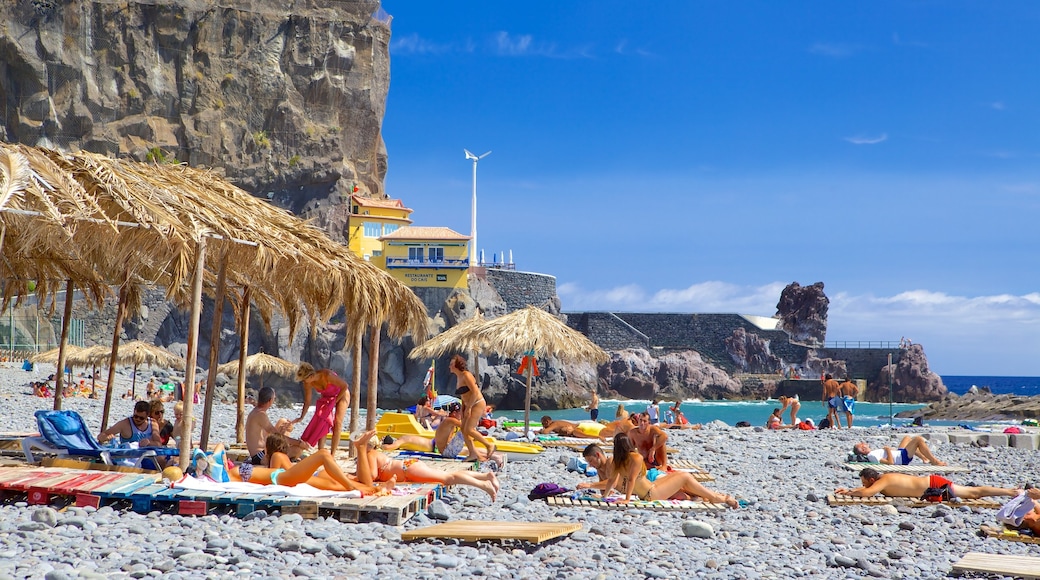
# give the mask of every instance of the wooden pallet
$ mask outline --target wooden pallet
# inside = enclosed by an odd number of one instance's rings
[[[976,552],[968,552],[959,561],[953,564],[952,572],[978,572],[1030,579],[1040,579],[1040,557],[989,554]]]
[[[828,494],[827,501],[828,505],[832,506],[869,505],[867,506],[891,505],[891,498],[879,496],[867,497],[859,497],[842,495]]]
[[[669,467],[679,471],[683,471],[691,474],[697,482],[705,482],[716,481],[715,477],[705,470],[691,461],[683,459],[673,459],[669,461]]]
[[[627,503],[612,502],[600,499],[574,499],[563,496],[551,496],[545,499],[548,505],[558,507],[581,507],[613,510],[642,509],[654,511],[722,511],[727,509],[726,504],[689,500],[656,500],[652,501],[634,500]]]
[[[482,540],[518,540],[536,544],[581,530],[583,526],[579,523],[553,522],[520,522],[459,520],[403,532],[401,538],[406,541],[434,538],[452,538],[467,542],[476,542]]]
[[[931,474],[936,473],[942,473],[969,472],[970,468],[963,466],[956,466],[952,465],[942,466],[936,466],[929,464],[891,465],[872,463],[844,463],[843,468],[853,471],[858,472],[865,468],[872,468],[881,473]]]
[[[932,502],[918,499],[910,500],[906,505],[917,508],[941,505],[946,505],[952,507],[966,507],[988,509],[998,509],[1003,506],[1001,503],[988,498],[970,499],[956,499],[945,502]]]
[[[826,502],[831,506],[868,505],[872,506],[883,505],[891,505],[895,500],[908,507],[919,508],[943,505],[954,507],[965,507],[999,509],[1002,504],[993,500],[985,498],[975,499],[956,499],[946,502],[933,502],[912,498],[896,498],[881,496],[875,496],[866,498],[842,495],[829,494]]]
[[[1002,540],[1035,544],[1040,544],[1040,537],[1033,535],[1029,533],[1003,527],[997,527],[981,525],[980,530],[988,537]]]

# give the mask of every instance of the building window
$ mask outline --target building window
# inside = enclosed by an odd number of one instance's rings
[[[378,222],[364,222],[364,237],[373,238],[377,238],[381,236],[381,224]]]
[[[430,263],[443,263],[444,259],[444,251],[442,247],[430,247],[428,250],[428,255]]]
[[[423,259],[423,247],[409,247],[409,262],[413,262],[422,263]]]
[[[384,224],[384,235],[388,235],[398,230],[400,225],[394,224]]]

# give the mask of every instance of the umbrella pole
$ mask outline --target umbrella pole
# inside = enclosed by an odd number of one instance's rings
[[[116,317],[111,350],[109,354],[109,368],[101,428],[101,432],[107,429],[113,394],[115,387],[115,370],[121,329],[126,312],[129,280],[128,274],[125,274],[123,283],[120,288]]]
[[[182,436],[179,446],[179,465],[182,470],[187,469],[191,459],[193,415],[193,393],[197,355],[197,345],[199,330],[206,244],[206,238],[202,237],[198,242],[193,283],[193,289],[186,358],[185,380],[183,392],[183,417]]]
[[[369,344],[368,386],[367,399],[366,430],[371,430],[375,428],[378,390],[379,353],[381,324],[376,324],[370,327]]]
[[[55,395],[54,399],[53,410],[62,410],[63,386],[63,381],[66,357],[66,352],[72,309],[72,296],[74,289],[73,281],[70,278],[66,283],[66,291],[64,311],[59,345],[58,368],[56,375]]]
[[[532,381],[533,373],[533,362],[526,368],[527,380],[527,384],[525,402],[524,427],[524,432],[525,438],[528,437],[531,402]]]
[[[209,359],[209,366],[207,374],[207,391],[204,404],[204,409],[200,447],[204,450],[208,449],[212,410],[215,397],[215,383],[217,372],[217,360],[219,355],[220,335],[222,326],[223,306],[225,301],[227,252],[222,253],[217,279],[217,284],[214,299],[214,308],[211,332]]]
[[[239,331],[240,339],[239,371],[237,385],[236,443],[244,443],[245,397],[245,386],[246,382],[245,365],[248,346],[250,306],[250,286],[245,286],[243,293],[242,305],[240,309],[241,318]],[[263,377],[261,374],[260,383],[260,388],[263,388]]]
[[[96,386],[97,382],[96,381],[97,367],[92,364],[91,371],[92,386],[91,391],[91,399],[94,399],[96,395]]]
[[[360,394],[361,372],[362,338],[362,332],[360,328],[352,334],[354,334],[354,339],[352,351],[352,358],[353,364],[351,382],[351,386],[352,390],[351,394],[350,411],[349,430],[352,435],[357,430],[359,421]],[[333,433],[333,444],[334,448],[338,447],[338,443],[339,433]],[[354,453],[353,446],[351,446],[350,453]]]
[[[132,381],[132,396],[136,401],[136,376],[138,369],[138,365],[135,363],[133,370]]]

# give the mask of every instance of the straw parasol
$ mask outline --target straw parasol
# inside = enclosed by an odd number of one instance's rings
[[[138,366],[143,365],[180,370],[185,370],[185,359],[176,355],[161,347],[141,341],[131,341],[119,345],[116,351],[115,364],[133,365],[132,393],[136,395],[136,377]],[[103,348],[95,353],[90,363],[98,366],[110,364],[111,349]]]
[[[258,353],[245,357],[244,371],[246,375],[259,376],[260,380],[260,388],[263,388],[263,378],[265,374],[273,374],[285,377],[294,376],[299,365],[265,353]],[[241,368],[238,360],[234,360],[217,366],[217,371],[232,376],[238,376]]]
[[[482,322],[476,322],[453,334],[453,343],[449,344],[440,339],[450,331],[427,341],[424,345],[413,350],[409,356],[413,358],[421,358],[445,354],[453,350],[473,349],[479,352],[494,352],[510,358],[525,357],[521,367],[527,378],[527,390],[525,400],[525,435],[529,420],[533,374],[536,358],[555,357],[564,362],[583,362],[602,363],[609,359],[607,353],[578,331],[572,329],[554,316],[539,308],[530,305],[506,315]],[[464,326],[460,324],[455,329]]]

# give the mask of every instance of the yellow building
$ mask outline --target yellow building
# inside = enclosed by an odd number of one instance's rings
[[[467,271],[469,267],[469,257],[468,246],[470,237],[458,233],[446,227],[425,227],[405,226],[378,239],[382,244],[383,254],[379,262],[373,261],[376,265],[382,267],[396,279],[410,287],[466,288],[467,282]]]
[[[351,195],[351,213],[348,233],[350,250],[367,261],[383,254],[383,245],[380,238],[412,223],[409,217],[413,210],[404,206],[402,200],[388,199],[376,199]]]

